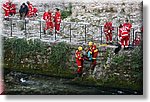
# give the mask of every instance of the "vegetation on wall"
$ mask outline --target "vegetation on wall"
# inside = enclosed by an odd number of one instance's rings
[[[72,3],[69,3],[69,5],[66,10],[62,10],[61,12],[61,16],[63,20],[64,19],[68,17],[69,16],[71,16],[72,12]]]
[[[57,43],[53,44],[49,44],[42,42],[39,40],[30,40],[13,38],[9,39],[7,38],[3,38],[4,44],[4,68],[7,69],[31,73],[38,74],[48,75],[62,77],[74,78],[75,76],[72,74],[76,69],[77,68],[75,60],[74,53],[77,46],[72,46],[64,42]],[[128,88],[136,90],[142,90],[143,74],[143,62],[142,64],[143,59],[141,45],[140,47],[136,47],[134,50],[124,51],[117,55],[112,58],[110,65],[108,68],[102,68],[101,72],[103,73],[96,79],[92,77],[91,76],[91,75],[88,76],[75,81],[76,82],[71,82],[71,84],[94,85],[92,86],[107,86],[124,88]],[[104,65],[107,60],[111,51],[110,49],[106,49],[106,50],[100,52],[104,58],[100,58],[100,64]]]
[[[28,72],[36,71],[42,73],[46,73],[54,75],[59,75],[67,73],[70,75],[71,74],[70,69],[67,69],[69,65],[68,63],[70,54],[71,54],[70,47],[70,45],[63,42],[49,45],[39,40],[32,40],[20,39],[14,38],[10,39],[4,38],[4,68],[16,69],[24,71],[30,71]],[[68,70],[65,70],[66,69]]]

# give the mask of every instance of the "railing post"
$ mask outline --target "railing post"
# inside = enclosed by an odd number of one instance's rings
[[[118,26],[117,29],[117,36],[116,34],[117,38],[117,44],[118,42]]]
[[[132,42],[134,42],[134,27],[133,30],[133,38]]]
[[[86,27],[87,27],[85,23],[85,44],[86,42],[86,35],[87,31],[86,33]]]
[[[13,26],[12,23],[12,19],[10,20],[11,26],[11,38],[12,36],[12,30]]]
[[[27,38],[26,27],[26,18],[25,21],[25,35]]]
[[[58,33],[56,32],[56,24],[55,24],[55,40],[56,40],[56,33]],[[56,22],[55,22],[56,23]]]
[[[41,19],[40,22],[40,40],[41,38],[41,28],[42,30],[41,26],[42,28],[41,23]]]
[[[70,43],[71,41],[71,22],[70,24]]]
[[[101,30],[101,45],[102,43],[102,26],[100,26]]]

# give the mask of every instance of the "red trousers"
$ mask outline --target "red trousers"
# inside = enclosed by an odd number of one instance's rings
[[[48,22],[47,20],[46,25],[46,26],[44,30],[46,30],[51,29],[52,31],[53,27],[53,22]]]
[[[60,31],[60,23],[55,23],[55,27],[56,31]]]
[[[98,52],[94,52],[92,57],[93,57],[91,65],[92,65],[91,68],[93,71],[96,65],[97,64],[96,59],[98,55]]]
[[[129,43],[129,36],[123,36],[121,40],[121,44],[123,48],[124,46],[127,47],[128,47]]]
[[[77,67],[78,65],[77,73],[80,73],[78,74],[82,73],[83,69],[83,61],[81,60],[76,59]]]
[[[105,34],[106,38],[107,43],[108,41],[112,41],[112,33],[107,33],[109,34]]]

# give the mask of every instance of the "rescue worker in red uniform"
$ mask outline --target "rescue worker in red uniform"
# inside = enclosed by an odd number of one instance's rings
[[[119,37],[118,39],[120,39],[120,43],[122,47],[122,48],[127,49],[129,44],[129,35],[130,37],[129,32],[130,28],[129,28],[125,26],[120,25],[119,30],[118,38]]]
[[[28,1],[27,0],[28,7],[28,11],[29,9],[27,16],[28,17],[32,17],[33,15],[33,5]]]
[[[46,11],[43,15],[43,19],[46,21],[46,25],[44,29],[44,34],[46,34],[46,30],[50,29],[50,32],[54,31],[53,30],[53,26],[52,17],[52,13],[49,9],[47,13]]]
[[[106,37],[106,41],[107,45],[108,43],[112,44],[112,33],[113,27],[112,26],[112,22],[108,22],[108,20],[104,25],[104,32]]]
[[[94,45],[93,42],[89,42],[88,44],[89,46],[89,50],[92,55],[92,61],[91,66],[91,70],[94,71],[94,69],[97,63],[96,61],[98,54],[98,50],[95,43]]]
[[[16,13],[16,5],[11,2],[10,2],[9,6],[10,4],[10,15],[15,15]]]
[[[139,36],[137,36],[133,43],[135,45],[133,46],[137,46],[140,45],[141,39],[141,37]]]
[[[56,8],[55,16],[54,17],[55,27],[56,33],[60,33],[60,28],[61,18],[61,14],[58,8]]]
[[[9,3],[11,3],[9,1],[5,3],[2,5],[2,7],[5,13],[4,15],[4,19],[6,20],[10,19],[7,17],[9,17],[10,9]]]
[[[82,51],[82,47],[81,46],[77,48],[79,49],[77,50],[76,50],[75,54],[77,66],[78,66],[77,72],[77,76],[80,77],[82,76],[83,70],[83,60],[84,62]]]
[[[132,26],[131,22],[130,24],[129,21],[130,20],[126,19],[124,24],[123,25],[123,26],[128,28],[129,38],[130,40],[130,33]]]

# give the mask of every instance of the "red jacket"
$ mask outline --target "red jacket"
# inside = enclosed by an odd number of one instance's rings
[[[93,46],[89,48],[89,51],[91,51],[92,57],[94,59],[96,59],[98,54],[98,50],[95,44],[93,45],[91,45]]]
[[[56,24],[57,22],[57,24],[61,23],[61,14],[58,10],[55,14],[54,19]]]
[[[52,13],[46,12],[43,14],[43,19],[48,22],[52,22]]]
[[[76,60],[81,61],[83,60],[83,57],[81,52],[77,50],[76,50],[75,54]]]
[[[106,22],[104,25],[104,32],[107,33],[111,33],[112,29],[113,31],[112,22]]]
[[[123,26],[128,28],[129,33],[130,32],[132,25],[133,24],[128,23],[124,23]]]
[[[129,36],[129,31],[128,33],[129,28],[124,26],[123,27],[119,29],[119,33],[118,36],[121,37]]]

